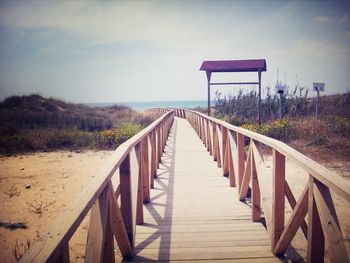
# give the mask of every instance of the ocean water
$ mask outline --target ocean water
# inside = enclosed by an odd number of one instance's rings
[[[85,105],[92,107],[106,107],[114,105],[124,105],[130,107],[135,110],[141,112],[147,109],[154,108],[168,108],[166,107],[173,108],[192,108],[199,107],[206,108],[207,106],[207,101],[205,100],[189,100],[187,101],[159,101],[137,102],[127,102],[105,103],[85,103]],[[211,102],[211,106],[215,103]]]

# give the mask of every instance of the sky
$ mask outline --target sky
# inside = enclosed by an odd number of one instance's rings
[[[325,82],[325,94],[345,93],[350,90],[350,1],[159,1],[12,1],[0,0],[0,100],[13,95],[24,95],[35,93],[72,102],[113,102],[146,101],[197,100],[207,99],[207,88],[205,72],[199,70],[203,60],[247,59],[265,58],[267,62],[267,71],[262,74],[263,95],[267,86],[274,87],[277,79],[293,87],[298,84],[312,89],[312,82]],[[257,80],[257,74],[213,74],[213,81]],[[223,93],[236,93],[238,89],[251,90],[255,87],[225,87],[218,88]],[[215,93],[216,87],[211,92]]]

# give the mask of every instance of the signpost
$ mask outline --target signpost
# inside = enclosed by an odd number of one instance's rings
[[[282,103],[283,105],[282,99],[283,101],[283,95],[285,91],[285,86],[278,82],[277,81],[276,88],[276,93],[278,93],[280,97],[279,104],[280,111],[279,112],[279,118],[282,119],[283,117],[283,110]]]
[[[325,90],[325,83],[313,83],[313,90],[317,92],[317,96],[316,109],[316,118],[319,119],[320,111],[320,94],[321,90],[323,93]]]

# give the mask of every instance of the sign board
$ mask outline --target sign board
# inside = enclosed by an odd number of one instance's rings
[[[313,90],[316,91],[320,91],[324,92],[325,90],[325,83],[313,83]]]
[[[285,85],[284,85],[277,83],[276,88],[276,93],[281,94],[283,94],[285,91]]]

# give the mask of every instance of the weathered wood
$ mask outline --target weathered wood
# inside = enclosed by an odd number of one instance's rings
[[[217,127],[216,123],[212,123],[213,131],[213,159],[215,161],[217,161],[218,152],[218,148],[217,146],[218,142],[217,133]]]
[[[297,204],[294,196],[286,180],[285,183],[285,194],[290,205],[293,211],[296,206],[296,204]],[[307,225],[304,219],[303,220],[300,226],[305,237],[307,240]],[[307,211],[307,208],[306,209]]]
[[[238,173],[238,162],[239,164],[238,157],[238,151],[236,139],[236,133],[232,131],[229,131],[228,137],[229,135],[230,151],[231,160],[230,165],[230,179],[231,177],[233,178],[229,181],[234,180],[232,185],[230,186],[234,186],[238,185],[237,179]],[[238,187],[238,192],[240,191],[240,187]]]
[[[296,233],[299,227],[303,222],[308,210],[308,191],[309,185],[307,184],[304,189],[298,201],[295,206],[291,215],[275,247],[275,249],[274,253],[278,255],[279,254],[284,254]]]
[[[235,187],[236,185],[235,180],[236,182],[235,175],[235,169],[233,163],[232,148],[229,136],[229,132],[228,134],[227,147],[227,159],[229,170],[229,186],[231,187]]]
[[[316,180],[314,186],[314,198],[316,202],[317,209],[319,213],[320,220],[323,232],[328,245],[327,247],[331,258],[331,262],[342,262],[346,263],[350,261],[349,260],[346,248],[344,244],[344,239],[341,232],[339,222],[335,210],[331,195],[329,189]]]
[[[137,189],[137,193],[136,216],[136,224],[142,224],[144,223],[143,216],[143,202],[144,204],[143,195],[143,181],[141,153],[142,153],[142,142],[140,142],[140,144],[135,147],[136,156],[135,156],[137,160],[136,159],[138,170],[138,174],[137,172],[138,180],[137,185],[138,185]]]
[[[307,262],[309,263],[324,262],[324,256],[325,242],[319,215],[314,197],[314,179],[310,174],[309,178],[308,207],[308,231],[307,258]]]
[[[276,245],[283,231],[284,227],[284,219],[285,197],[285,193],[284,189],[285,181],[285,157],[277,151],[273,149],[273,171],[272,177],[273,181],[272,192],[272,238],[271,243],[272,251],[274,251]]]
[[[53,262],[58,263],[68,263],[70,262],[69,251],[69,243],[67,242],[61,245],[61,252],[58,258]]]
[[[157,174],[157,164],[158,160],[157,155],[158,151],[157,150],[156,136],[156,132],[154,129],[151,133],[151,188],[154,188],[154,178],[156,178]]]
[[[221,168],[222,166],[222,140],[221,127],[220,125],[216,125],[216,132],[217,136],[216,137],[217,157],[217,164],[218,168]]]
[[[150,182],[149,163],[149,158],[148,141],[148,137],[147,137],[142,140],[141,145],[141,173],[143,189],[142,188],[143,196],[143,202],[145,203],[149,203],[150,201]]]
[[[266,168],[262,153],[260,147],[259,143],[252,140],[251,142],[255,165],[256,168],[261,196],[262,206],[265,218],[266,225],[271,239],[272,237],[272,193],[271,188],[272,184],[272,180],[270,171]]]
[[[162,136],[161,125],[159,125],[157,129],[157,151],[158,149],[157,154],[158,159],[157,162],[157,168],[159,168],[159,165],[161,161],[162,151]]]
[[[251,196],[252,204],[252,221],[255,222],[260,222],[261,218],[260,219],[261,214],[260,197],[260,191],[257,174],[255,160],[254,156],[252,151],[250,151],[250,170],[251,174],[250,176],[251,180],[252,192]],[[251,142],[252,145],[255,142]]]
[[[110,200],[111,222],[111,229],[113,233],[121,253],[124,258],[128,258],[132,257],[133,253],[133,250],[131,246],[125,226],[121,211],[118,204],[117,200],[114,194],[113,193],[111,185],[110,186],[109,190],[110,188],[109,196]]]
[[[226,128],[222,126],[222,161],[223,175],[225,176],[229,176],[229,146],[228,133],[227,128]]]
[[[212,135],[211,129],[212,131],[212,125],[210,121],[209,121],[207,127],[208,127],[207,130],[208,137],[207,135],[208,140],[207,138],[207,143],[210,155],[214,154],[213,153]]]
[[[121,203],[121,210],[125,226],[131,246],[132,250],[134,246],[134,233],[133,219],[136,215],[133,213],[132,204],[132,197],[131,176],[131,172],[130,155],[127,155],[120,166],[120,181]]]
[[[244,135],[239,133],[236,134],[237,138],[237,152],[236,154],[238,158],[237,165],[237,177],[236,177],[238,180],[238,188],[241,189],[243,176],[244,174],[245,165],[244,152]]]
[[[86,249],[85,254],[85,262],[102,262],[104,249],[105,241],[109,238],[107,229],[111,226],[106,224],[109,222],[108,218],[110,215],[108,214],[109,208],[109,186],[106,186],[99,198],[96,202],[92,208],[90,218],[89,229],[88,233]]]
[[[115,262],[114,243],[112,228],[111,223],[112,222],[111,215],[111,207],[109,203],[108,210],[107,223],[104,235],[104,241],[103,250],[102,261],[100,262],[113,263]],[[108,197],[107,197],[110,201],[109,193],[110,192],[107,193]]]
[[[256,173],[255,167],[253,172],[252,167],[253,164],[255,166],[254,162],[252,159],[252,154],[253,156],[252,149],[252,145],[250,145],[248,151],[248,155],[245,168],[241,187],[239,193],[239,199],[240,201],[244,201],[247,196],[248,191],[252,173],[253,173],[257,174]],[[254,187],[258,186],[257,183],[257,178],[254,178]],[[259,214],[259,221],[260,219],[260,212]]]

